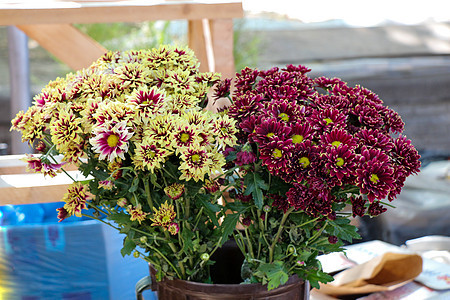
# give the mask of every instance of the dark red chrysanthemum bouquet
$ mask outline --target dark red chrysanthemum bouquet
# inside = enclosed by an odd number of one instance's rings
[[[322,271],[317,255],[343,250],[343,244],[359,237],[356,227],[349,222],[352,217],[368,215],[376,216],[386,211],[386,207],[399,194],[407,177],[418,172],[420,165],[418,152],[407,138],[401,134],[405,125],[397,113],[383,104],[382,100],[373,92],[360,86],[351,87],[338,78],[311,78],[306,75],[311,70],[305,67],[289,65],[284,69],[274,68],[267,71],[246,68],[236,75],[235,89],[231,96],[229,92],[230,80],[223,81],[216,90],[216,97],[228,96],[233,104],[227,108],[228,115],[236,120],[239,128],[238,146],[227,149],[227,182],[229,194],[234,201],[228,201],[227,206],[231,213],[224,218],[225,223],[241,225],[242,229],[234,231],[234,237],[245,257],[241,275],[246,282],[261,282],[271,289],[285,283],[290,276],[296,274],[318,288],[318,282],[328,282],[333,278]]]

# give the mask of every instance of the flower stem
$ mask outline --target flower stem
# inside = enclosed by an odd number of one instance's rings
[[[269,249],[269,263],[272,263],[273,261],[274,247],[275,249],[276,244],[277,244],[284,227],[284,223],[286,222],[287,218],[292,211],[296,208],[292,207],[283,215],[283,216],[276,235]]]
[[[175,268],[175,267],[168,258],[163,255],[158,249],[152,246],[148,245],[149,248],[153,250],[161,256],[172,268],[176,273],[178,278],[183,278],[179,273],[177,268]]]
[[[150,187],[148,178],[144,178],[144,185],[145,191],[147,198],[147,203],[149,204],[150,210],[151,212],[153,209],[153,203],[150,191]]]
[[[244,226],[244,230],[247,241],[247,245],[251,258],[255,258],[252,245],[252,241],[251,241],[249,236],[248,234],[248,230],[246,226]]]

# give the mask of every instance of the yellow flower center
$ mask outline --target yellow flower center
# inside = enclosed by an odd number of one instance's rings
[[[303,141],[304,137],[301,135],[293,135],[292,138],[293,143],[296,144],[301,143]]]
[[[309,161],[308,157],[301,157],[299,160],[300,166],[301,164],[303,168],[307,168],[310,164],[310,159]]]
[[[272,157],[278,158],[282,157],[282,151],[276,148],[273,150],[272,156],[274,156]]]
[[[198,162],[200,160],[200,156],[197,154],[195,154],[191,156],[191,161],[196,162]]]
[[[327,125],[333,122],[330,118],[325,118],[324,121],[326,121]]]
[[[341,142],[339,141],[335,141],[331,143],[332,145],[336,147],[340,146]]]
[[[266,136],[270,138],[274,136],[275,134],[272,132],[271,132],[266,135]]]
[[[289,121],[289,116],[285,113],[280,113],[278,117],[284,121],[287,122]]]
[[[107,142],[108,146],[112,147],[116,147],[119,141],[119,137],[117,135],[113,134],[109,136],[108,135]]]
[[[190,136],[188,133],[182,133],[180,137],[181,142],[185,143],[189,140]]]
[[[171,220],[170,216],[166,215],[162,218],[161,222],[164,223],[166,223],[170,221],[171,221]]]
[[[374,183],[378,183],[379,179],[380,180],[378,176],[376,174],[372,174],[370,178],[370,180]]]
[[[336,165],[339,167],[344,165],[344,159],[339,157],[336,159]]]

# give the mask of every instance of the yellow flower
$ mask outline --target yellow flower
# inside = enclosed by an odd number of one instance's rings
[[[68,189],[62,200],[67,203],[63,206],[69,215],[74,215],[81,218],[81,209],[87,209],[86,204],[87,197],[86,190],[85,186],[78,182],[74,182]]]
[[[182,152],[181,156],[182,160],[179,169],[182,173],[179,179],[188,181],[192,179],[196,181],[204,181],[204,176],[210,173],[210,166],[212,165],[212,161],[209,154],[206,149],[198,148],[190,148]]]
[[[66,107],[60,110],[58,116],[51,122],[50,127],[51,134],[53,142],[60,153],[66,152],[72,145],[76,145],[81,143],[83,139],[82,134],[83,133],[80,125],[81,119],[76,117],[72,110]]]
[[[168,204],[166,200],[166,202],[162,204],[161,205],[158,210],[157,208],[153,207],[154,213],[153,218],[149,218],[153,222],[151,226],[159,226],[164,227],[166,230],[171,223],[172,223],[176,216],[175,209],[174,211],[174,207],[172,204]]]
[[[148,143],[148,139],[143,139],[142,143],[136,144],[135,154],[133,157],[133,163],[137,168],[150,170],[153,174],[155,171],[155,169],[160,169],[161,166],[172,153],[172,152],[153,143]]]
[[[136,221],[136,219],[139,223],[139,224],[147,218],[148,213],[147,213],[143,211],[142,210],[141,206],[139,205],[136,207],[131,206],[133,205],[129,205],[127,209],[127,211],[130,215],[130,220],[132,221]]]

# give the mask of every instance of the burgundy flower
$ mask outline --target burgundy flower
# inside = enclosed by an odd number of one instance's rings
[[[251,225],[252,222],[251,218],[247,216],[248,217],[243,218],[241,222],[242,224],[243,225],[247,227]]]
[[[394,170],[389,161],[389,157],[379,149],[363,149],[359,165],[356,171],[357,175],[357,186],[359,187],[362,194],[367,194],[370,203],[373,203],[377,199],[382,199],[386,197],[394,186],[393,174]]]
[[[385,131],[389,133],[391,132],[395,133],[399,133],[403,132],[405,124],[399,114],[393,110],[385,107],[383,107],[381,111],[382,118],[384,119],[384,127]]]
[[[329,171],[331,177],[336,177],[341,181],[347,183],[352,183],[351,180],[354,176],[356,156],[354,152],[347,145],[343,145],[339,147],[328,147],[326,151],[322,157],[326,160],[325,166]]]
[[[373,216],[377,216],[387,211],[387,209],[381,205],[379,201],[378,201],[370,204],[368,210],[369,215]]]
[[[394,151],[397,163],[403,167],[406,173],[405,175],[406,177],[412,174],[418,174],[421,164],[419,160],[420,156],[418,152],[411,143],[411,141],[401,134],[394,142],[394,146],[393,153]]]
[[[248,117],[257,113],[262,107],[261,103],[262,99],[261,95],[253,93],[246,93],[234,99],[234,103],[229,107],[228,114],[232,117],[237,120],[242,120]]]
[[[319,87],[323,89],[328,90],[332,89],[334,86],[344,84],[346,83],[341,80],[342,79],[336,78],[328,78],[323,76],[315,79],[314,78],[314,83]]]
[[[354,112],[358,117],[358,121],[364,126],[368,128],[382,128],[384,124],[384,120],[381,114],[379,113],[383,106],[379,105],[375,106],[376,105],[358,105],[354,108]]]
[[[235,198],[242,202],[247,203],[249,203],[252,199],[253,201],[253,199],[252,195],[245,195],[241,193],[237,193],[239,194],[236,194]]]
[[[356,138],[357,136],[360,140],[360,144],[361,144],[367,147],[371,147],[380,149],[384,151],[384,152],[388,152],[392,149],[394,145],[390,136],[388,135],[383,134],[381,131],[372,129],[362,129],[360,132],[356,133]]]
[[[287,192],[288,202],[297,210],[302,210],[311,216],[315,217],[333,215],[332,210],[332,205],[334,198],[328,191],[322,190],[316,190],[312,189],[300,184],[296,184]]]
[[[313,129],[318,132],[322,132],[331,131],[333,128],[340,127],[342,128],[345,127],[346,117],[343,113],[336,109],[332,107],[328,107],[320,110],[313,111],[311,116],[306,119],[311,123]]]
[[[262,160],[262,164],[267,166],[269,170],[273,175],[277,175],[279,170],[285,169],[289,161],[289,158],[291,154],[290,147],[292,147],[290,140],[285,141],[279,140],[275,140],[266,144],[260,150],[260,159]]]
[[[360,216],[358,217],[363,217],[365,214],[366,210],[365,206],[366,200],[364,200],[362,196],[357,196],[359,197],[351,197],[352,211],[352,212],[353,217]]]
[[[255,83],[259,73],[259,71],[255,69],[252,69],[247,67],[240,71],[242,72],[236,74],[235,84],[236,90],[236,96],[248,90],[252,89],[252,88]]]
[[[332,107],[341,111],[344,113],[348,113],[349,112],[351,108],[351,104],[347,97],[346,97],[342,95],[334,95],[327,94],[323,95],[318,95],[317,97],[313,97],[311,100],[311,106],[318,110],[327,108],[328,107]]]
[[[314,145],[308,140],[294,145],[285,174],[279,174],[286,182],[301,182],[307,178],[309,173],[312,168],[312,165],[318,157],[319,150],[318,146]]]
[[[301,143],[306,140],[310,139],[310,138],[312,134],[312,129],[309,124],[309,123],[298,122],[292,125],[291,124],[289,136],[292,141],[293,144],[296,144]]]
[[[274,194],[270,194],[269,197],[273,202],[272,201],[272,206],[278,209],[284,211],[282,212],[286,213],[290,206],[289,201],[288,203],[287,197]]]
[[[344,129],[340,128],[336,128],[329,132],[325,132],[320,138],[322,145],[328,147],[338,147],[342,145],[346,145],[349,149],[353,148],[357,146],[357,140],[350,134]]]
[[[312,70],[307,67],[302,65],[295,66],[291,64],[290,64],[285,67],[287,68],[282,69],[282,71],[293,72],[298,72],[302,74],[302,75],[307,73],[311,71]]]
[[[331,244],[336,244],[338,242],[338,238],[335,236],[333,235],[328,237],[328,242]]]
[[[236,154],[236,159],[235,163],[240,166],[254,163],[256,160],[256,154],[254,153],[250,150],[251,151],[241,151]]]
[[[258,143],[260,147],[264,147],[268,143],[279,140],[284,140],[288,139],[290,131],[290,127],[289,127],[284,123],[274,118],[265,119],[260,122],[255,128],[255,132],[253,138],[254,141]]]
[[[216,86],[214,92],[213,99],[218,100],[219,98],[228,97],[229,93],[230,93],[231,79],[227,78],[225,79],[220,81]]]
[[[302,116],[304,114],[305,110],[304,106],[298,106],[295,102],[291,102],[280,100],[273,100],[267,104],[267,108],[263,109],[264,117],[277,119],[278,121],[288,123],[294,123],[298,121]]]

